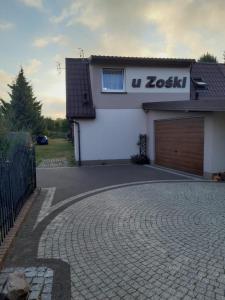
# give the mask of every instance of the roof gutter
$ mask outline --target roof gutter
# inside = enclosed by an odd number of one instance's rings
[[[78,164],[80,167],[82,163],[81,158],[81,149],[80,134],[80,124],[79,122],[74,120],[74,124],[77,126],[78,134]]]

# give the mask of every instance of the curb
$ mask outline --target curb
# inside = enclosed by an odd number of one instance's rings
[[[32,206],[35,199],[39,196],[41,188],[36,188],[29,198],[27,200],[25,203],[16,219],[16,220],[13,226],[9,231],[1,246],[0,247],[0,271],[3,267],[3,264],[6,257],[10,249],[17,234],[25,220]]]

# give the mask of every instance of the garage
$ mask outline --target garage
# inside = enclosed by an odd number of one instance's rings
[[[155,124],[155,163],[166,167],[199,175],[203,175],[204,142],[204,119],[199,117],[194,117],[192,118],[173,119],[163,120],[156,120],[154,126]]]

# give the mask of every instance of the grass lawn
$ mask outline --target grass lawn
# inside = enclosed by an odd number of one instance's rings
[[[36,157],[36,159],[37,167],[43,159],[51,159],[62,158],[66,158],[71,166],[75,164],[74,157],[74,152],[72,143],[62,138],[58,138],[54,139],[49,139],[49,144],[47,145],[35,145]]]

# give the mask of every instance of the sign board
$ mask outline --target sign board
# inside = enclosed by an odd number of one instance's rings
[[[159,68],[127,67],[125,76],[126,80],[126,91],[129,93],[190,93],[190,70],[187,68]]]

